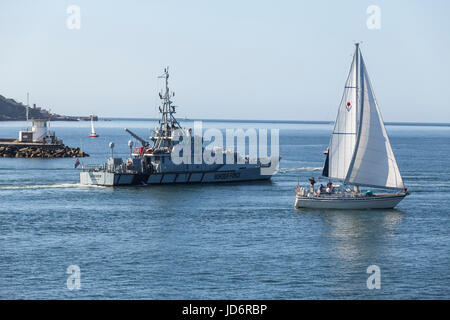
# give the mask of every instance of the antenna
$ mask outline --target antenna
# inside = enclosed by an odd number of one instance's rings
[[[51,113],[51,109],[49,109],[48,114],[48,128],[50,128]]]
[[[28,125],[29,117],[29,92],[27,92],[27,99],[26,114],[26,121]]]

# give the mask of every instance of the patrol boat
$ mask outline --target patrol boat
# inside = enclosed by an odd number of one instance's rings
[[[224,161],[206,162],[203,156],[204,147],[202,137],[192,135],[192,129],[183,129],[174,116],[176,107],[171,100],[174,94],[170,92],[168,83],[169,75],[168,68],[164,68],[164,75],[158,77],[165,79],[165,92],[158,94],[163,103],[159,108],[161,118],[153,136],[150,137],[152,144],[134,133],[128,129],[124,129],[142,145],[133,149],[134,144],[132,140],[127,143],[130,148],[130,157],[125,161],[121,158],[114,158],[113,153],[114,144],[110,142],[111,156],[106,163],[100,166],[83,166],[80,175],[80,183],[86,185],[114,186],[169,184],[236,182],[259,180],[269,180],[276,171],[270,168],[278,167],[279,158],[268,158],[252,160],[247,156],[242,156],[233,151],[215,148],[213,153]],[[180,163],[173,162],[172,153],[182,148],[185,143],[183,151],[187,151],[183,158],[191,160]],[[194,147],[196,143],[201,143],[201,158],[194,159],[195,153]],[[226,159],[234,159],[233,163],[227,163]]]

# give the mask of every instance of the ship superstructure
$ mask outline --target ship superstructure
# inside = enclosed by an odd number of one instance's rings
[[[187,129],[183,128],[175,117],[176,107],[172,100],[174,93],[169,90],[169,70],[165,67],[164,72],[160,77],[165,80],[165,88],[159,95],[161,102],[159,109],[161,118],[149,142],[128,129],[124,129],[142,146],[134,147],[133,140],[128,141],[131,152],[131,157],[125,161],[121,158],[110,157],[104,165],[96,167],[83,167],[80,176],[80,183],[85,184],[114,186],[119,185],[138,185],[184,183],[204,183],[233,182],[259,180],[267,180],[271,179],[271,174],[261,174],[261,168],[270,167],[272,163],[267,160],[263,165],[260,159],[251,162],[249,156],[242,156],[234,151],[215,148],[214,152],[215,156],[224,157],[219,161],[214,162],[208,161],[202,156],[204,150],[202,137],[194,135],[191,128]],[[180,163],[173,160],[173,151],[180,155],[180,148],[184,161]],[[195,152],[199,145],[201,146],[200,156]],[[227,162],[226,159],[233,159],[232,163]]]

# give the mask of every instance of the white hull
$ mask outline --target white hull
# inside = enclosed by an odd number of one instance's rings
[[[393,194],[353,197],[325,196],[309,196],[311,197],[296,195],[295,208],[333,209],[383,209],[394,208],[406,195],[406,193],[396,193],[398,194]]]
[[[149,185],[195,183],[211,183],[234,182],[261,180],[268,180],[272,177],[269,175],[261,175],[260,168],[254,168],[245,170],[229,171],[191,172],[169,173],[141,174],[123,173],[116,173],[100,171],[99,172],[91,171],[84,171],[80,172],[80,183],[86,185],[115,186],[138,185]]]

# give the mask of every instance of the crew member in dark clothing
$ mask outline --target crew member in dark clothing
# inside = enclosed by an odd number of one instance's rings
[[[316,182],[314,178],[314,177],[310,178],[309,177],[310,184],[311,182],[310,192],[313,193],[314,193],[314,185]]]
[[[324,192],[325,186],[322,184],[321,184],[319,189],[319,193],[322,194]]]

